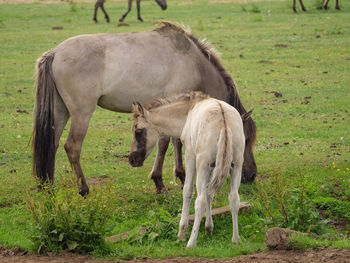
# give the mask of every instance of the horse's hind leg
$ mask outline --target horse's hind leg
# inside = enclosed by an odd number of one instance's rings
[[[232,214],[233,227],[233,231],[232,244],[239,244],[240,240],[238,228],[238,214],[240,202],[240,199],[238,191],[240,184],[241,181],[242,161],[237,161],[235,162],[234,163],[234,167],[230,169],[231,180],[230,187],[231,189],[229,195],[229,201]]]
[[[97,11],[100,6],[100,4],[101,0],[97,0],[95,4],[94,13],[93,20],[97,23],[98,22],[97,17]]]
[[[340,0],[336,0],[335,9],[340,10],[339,1]]]
[[[69,118],[69,113],[63,101],[57,91],[56,90],[55,99],[54,113],[55,137],[55,148],[56,152],[59,146],[59,142],[60,138]]]
[[[123,21],[130,11],[132,7],[132,0],[128,0],[128,9],[122,16],[119,20],[120,22],[124,22]]]
[[[156,187],[156,191],[157,193],[161,193],[165,188],[162,178],[162,169],[164,161],[166,151],[167,151],[170,139],[169,137],[163,137],[159,139],[158,144],[158,149],[156,158],[154,163],[153,168],[150,174],[150,178],[154,181]]]
[[[181,139],[174,138],[173,137],[172,142],[174,146],[175,163],[174,170],[174,182],[176,178],[176,177],[180,179],[182,186],[184,185],[185,181],[185,170],[183,166],[182,151],[182,144],[180,140]]]
[[[307,11],[303,4],[302,0],[299,0],[299,1],[302,11]]]
[[[104,8],[104,0],[101,5],[101,9],[103,12],[105,16],[105,18],[108,24],[110,21],[109,16],[108,15]]]
[[[143,19],[141,18],[140,11],[140,4],[141,0],[136,0],[137,8],[138,20],[141,22],[143,22]]]
[[[89,189],[80,164],[80,157],[82,146],[83,141],[85,137],[88,127],[90,119],[92,115],[92,111],[91,114],[84,114],[86,115],[81,114],[71,115],[71,125],[69,134],[66,142],[64,146],[71,165],[74,172],[76,176],[78,184],[80,183],[80,195],[84,196],[89,193]]]

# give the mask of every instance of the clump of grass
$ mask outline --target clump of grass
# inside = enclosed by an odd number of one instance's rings
[[[77,12],[77,7],[76,3],[72,0],[69,1],[70,11],[73,12]]]
[[[105,246],[104,237],[115,227],[108,225],[112,217],[114,209],[108,196],[108,189],[92,189],[91,193],[85,199],[77,194],[75,187],[62,187],[58,190],[52,189],[48,189],[32,196],[27,199],[27,208],[32,218],[32,226],[30,236],[34,250],[40,253],[45,252],[50,252],[57,253],[64,250],[68,250],[73,252],[86,253],[90,252],[96,249],[101,249]]]

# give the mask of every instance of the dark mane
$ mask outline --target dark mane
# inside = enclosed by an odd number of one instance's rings
[[[226,85],[229,95],[226,101],[228,103],[232,106],[236,108],[241,115],[247,112],[241,102],[234,82],[231,76],[227,71],[222,65],[218,54],[216,50],[212,47],[210,43],[204,40],[200,40],[195,37],[191,34],[190,29],[178,24],[171,22],[162,20],[156,23],[163,28],[168,28],[174,30],[183,34],[187,36],[198,48],[202,53],[218,71],[222,77]],[[250,139],[248,142],[254,144],[256,140],[256,127],[254,122],[252,118],[249,118],[245,123],[245,133],[246,137]]]
[[[173,103],[180,102],[196,102],[209,98],[209,95],[203,93],[199,91],[190,91],[192,92],[176,94],[160,98],[155,99],[148,103],[142,106],[149,110],[153,109]]]

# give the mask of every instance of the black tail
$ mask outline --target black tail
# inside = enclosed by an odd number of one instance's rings
[[[55,155],[55,141],[54,118],[54,94],[56,86],[52,70],[52,65],[55,54],[53,51],[48,51],[42,55],[42,57],[38,59],[36,67],[36,99],[34,120],[33,139],[32,143],[33,153],[33,174],[37,176],[41,181],[43,183],[49,182],[53,183],[54,177]]]

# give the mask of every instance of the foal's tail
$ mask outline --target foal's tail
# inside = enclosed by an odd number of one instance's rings
[[[41,181],[43,183],[50,181],[52,184],[54,177],[55,151],[54,104],[54,94],[56,86],[52,70],[52,65],[55,55],[54,51],[48,51],[42,55],[42,57],[37,60],[36,69],[36,97],[34,118],[33,137],[32,143],[33,153],[33,175],[36,175]]]
[[[230,129],[224,128],[222,130],[221,128],[218,144],[215,167],[213,171],[213,174],[207,188],[209,195],[214,194],[219,191],[219,190],[224,183],[226,179],[230,169],[232,160],[233,159],[232,154],[232,133]]]

